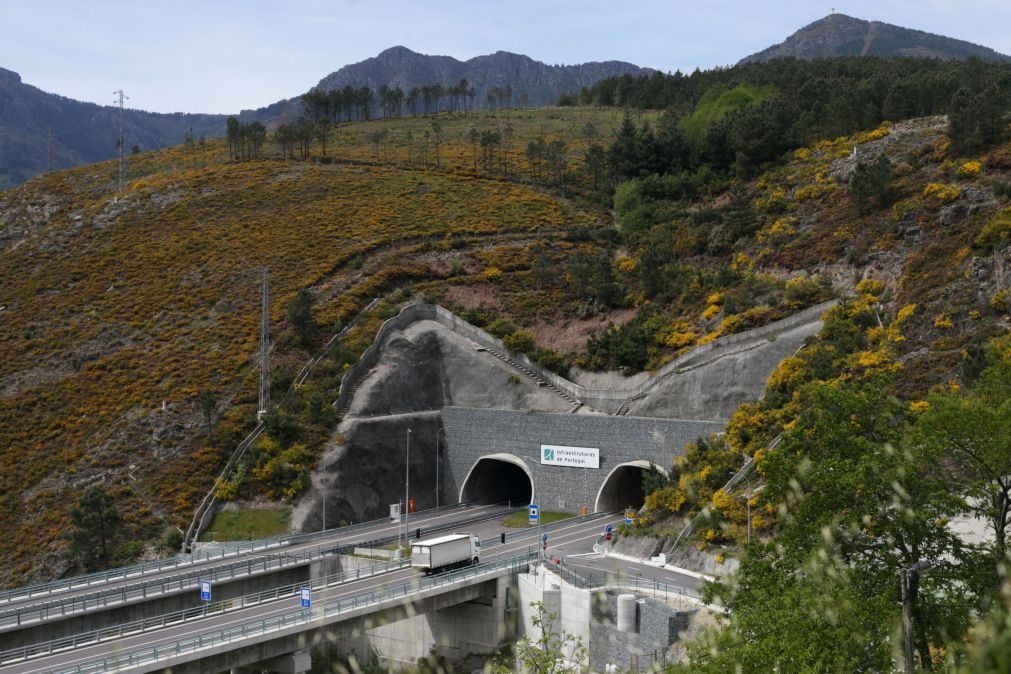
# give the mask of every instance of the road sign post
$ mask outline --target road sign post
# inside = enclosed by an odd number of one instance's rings
[[[200,586],[200,590],[201,600],[207,602],[211,601],[211,581],[201,580],[199,584]]]
[[[306,609],[311,608],[311,587],[303,587],[300,591],[300,599],[301,607]]]

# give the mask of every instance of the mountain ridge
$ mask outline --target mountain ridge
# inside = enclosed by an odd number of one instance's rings
[[[510,103],[521,104],[520,95],[526,91],[525,105],[540,106],[554,103],[560,95],[614,75],[650,73],[654,71],[617,60],[573,65],[548,65],[524,55],[501,51],[461,61],[449,56],[424,55],[399,45],[384,50],[376,56],[331,72],[319,81],[318,87],[369,86],[375,91],[384,84],[390,86],[456,85],[461,78],[467,78],[476,90],[476,105],[482,107],[492,87],[509,87],[514,96]],[[17,72],[0,67],[0,190],[19,184],[49,169],[49,135],[52,131],[52,168],[60,169],[114,158],[116,154],[118,108],[68,98],[25,83]],[[129,109],[124,114],[124,134],[128,150],[136,145],[143,151],[182,143],[188,130],[197,138],[223,136],[228,114],[158,113]],[[299,117],[302,110],[300,95],[256,109],[236,111],[236,117],[268,123]]]
[[[865,20],[838,13],[833,13],[799,29],[782,42],[750,55],[738,61],[738,65],[755,62],[764,62],[774,58],[792,57],[802,59],[826,58],[852,56],[906,57],[920,57],[954,59],[976,57],[988,60],[1011,61],[1011,57],[984,46],[958,39],[878,21]]]
[[[647,75],[657,71],[618,60],[596,61],[571,65],[551,65],[522,54],[500,50],[461,61],[452,56],[423,54],[402,45],[395,45],[384,50],[375,56],[344,66],[320,79],[315,88],[326,91],[347,87],[358,88],[368,85],[374,92],[381,86],[400,87],[406,95],[411,88],[435,84],[452,87],[464,78],[475,90],[475,106],[485,107],[491,89],[510,87],[512,97],[503,104],[539,107],[555,103],[561,95],[589,86],[603,79],[624,74]],[[293,97],[256,109],[242,110],[243,119],[264,121],[279,118],[291,120],[301,112],[301,97]]]

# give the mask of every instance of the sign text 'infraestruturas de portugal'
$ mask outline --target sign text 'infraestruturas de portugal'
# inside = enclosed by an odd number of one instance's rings
[[[553,445],[541,445],[541,465],[548,465],[585,468],[599,468],[599,448],[576,447]]]

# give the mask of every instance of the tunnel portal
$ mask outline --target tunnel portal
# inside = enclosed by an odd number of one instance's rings
[[[484,504],[510,501],[512,505],[526,505],[532,502],[533,494],[533,482],[529,471],[519,458],[511,455],[490,455],[479,459],[471,469],[463,485],[460,498],[461,502],[474,501]]]
[[[650,466],[645,462],[634,462],[617,466],[604,481],[598,494],[595,506],[595,512],[605,512],[621,510],[630,507],[638,510],[644,503],[645,497],[643,486],[643,476]]]

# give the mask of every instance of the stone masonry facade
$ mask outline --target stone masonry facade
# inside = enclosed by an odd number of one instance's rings
[[[534,500],[544,509],[576,513],[584,502],[593,510],[597,494],[606,479],[617,466],[636,461],[652,462],[666,471],[687,443],[723,430],[725,426],[720,422],[676,420],[638,417],[581,415],[447,407],[440,412],[445,434],[441,480],[445,503],[457,500],[469,472],[482,457],[494,454],[509,454],[522,462],[533,477]],[[600,448],[599,469],[541,465],[540,458],[542,444]]]

